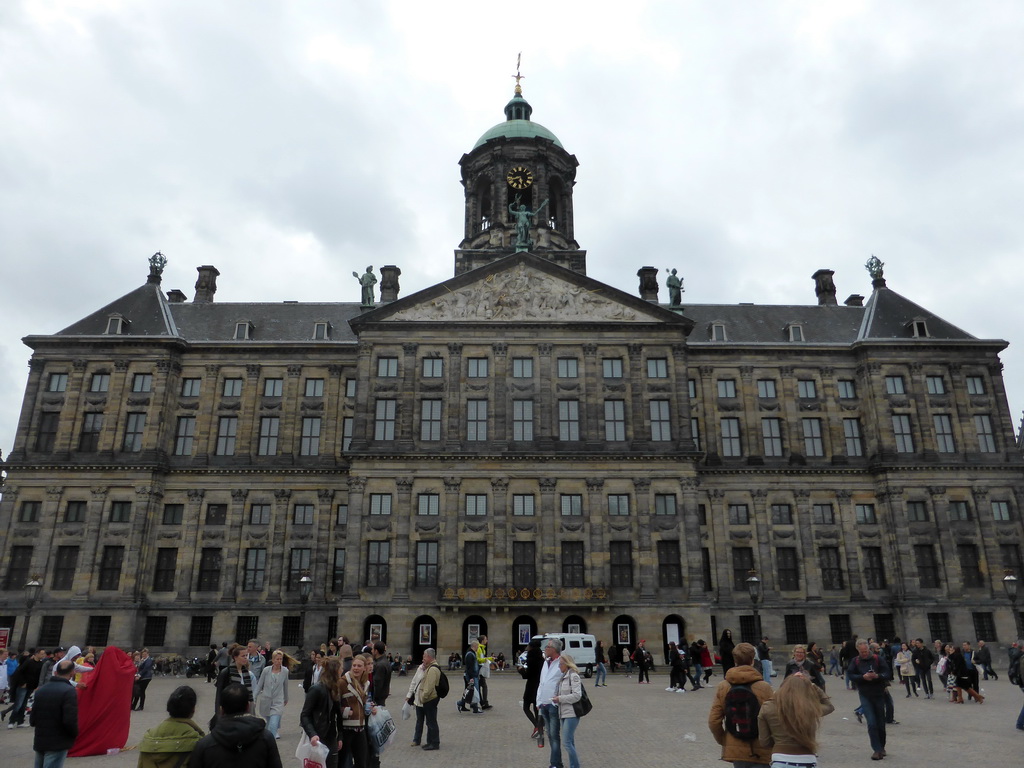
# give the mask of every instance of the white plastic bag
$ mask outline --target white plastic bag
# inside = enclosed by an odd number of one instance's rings
[[[394,741],[397,728],[395,721],[386,708],[377,705],[376,712],[368,715],[367,720],[367,725],[370,747],[380,756]]]
[[[329,748],[321,742],[316,747],[312,746],[308,736],[303,732],[295,752],[295,756],[300,762],[300,768],[325,768],[327,759],[329,754]]]
[[[411,716],[413,708],[413,705],[410,704],[408,700],[403,703],[402,712],[402,720],[409,720]]]

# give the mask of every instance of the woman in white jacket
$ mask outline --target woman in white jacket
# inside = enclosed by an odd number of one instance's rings
[[[561,654],[560,659],[560,669],[563,675],[557,686],[556,695],[552,698],[552,702],[558,705],[561,728],[561,741],[569,757],[569,768],[580,768],[574,738],[576,729],[579,723],[579,718],[575,713],[573,705],[582,698],[582,685],[578,669],[572,656],[568,654]]]
[[[263,668],[257,687],[257,700],[256,713],[267,721],[267,729],[276,739],[280,739],[279,732],[281,720],[285,707],[288,703],[288,688],[289,670],[295,663],[293,659],[285,654],[283,650],[277,648],[272,655],[272,664]]]

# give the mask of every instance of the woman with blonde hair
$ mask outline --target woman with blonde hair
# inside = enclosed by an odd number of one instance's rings
[[[300,725],[314,747],[322,743],[328,747],[329,753],[326,763],[326,768],[338,768],[338,754],[341,747],[340,737],[342,720],[341,689],[341,662],[333,657],[326,660],[319,681],[310,687],[306,695],[300,717]]]
[[[271,664],[263,669],[257,684],[257,702],[256,713],[267,721],[267,729],[275,738],[279,739],[279,730],[284,708],[288,703],[288,687],[289,671],[295,667],[298,662],[281,649],[277,649],[271,655]]]
[[[347,756],[351,755],[353,768],[367,768],[369,744],[366,731],[366,714],[377,712],[369,698],[369,675],[372,668],[372,656],[363,653],[353,656],[350,670],[342,675],[340,683],[342,724],[342,746],[338,761],[338,765],[344,765]]]
[[[834,707],[823,690],[813,683],[810,677],[804,671],[797,671],[785,678],[772,699],[763,703],[758,716],[758,736],[761,747],[772,749],[771,768],[789,768],[793,766],[806,766],[812,768],[817,765],[817,733],[822,717],[834,711]]]
[[[575,746],[574,735],[580,719],[575,713],[574,704],[582,698],[582,684],[578,669],[572,656],[568,654],[562,654],[559,658],[559,666],[562,676],[556,687],[556,694],[552,699],[552,703],[558,706],[561,734],[560,739],[569,757],[569,768],[580,768],[580,764]]]

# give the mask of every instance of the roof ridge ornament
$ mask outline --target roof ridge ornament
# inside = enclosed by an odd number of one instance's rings
[[[159,250],[148,259],[150,270],[147,282],[160,284],[162,273],[167,263],[167,259]]]
[[[872,278],[872,284],[873,288],[879,288],[886,287],[886,283],[883,270],[884,263],[875,256],[873,254],[866,263],[865,267]]]
[[[520,84],[520,80],[526,78],[520,74],[521,52],[517,54],[516,74],[511,76],[516,80],[515,95],[522,96],[522,89]]]

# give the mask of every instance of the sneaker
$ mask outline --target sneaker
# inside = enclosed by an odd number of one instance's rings
[[[669,687],[665,689],[668,692],[675,692],[677,689],[674,687]]]
[[[7,728],[9,729],[13,729],[17,726],[15,724],[11,723],[12,724],[8,724]]]
[[[18,727],[21,728],[26,728],[31,726],[28,722],[21,722]]]
[[[678,693],[684,693],[687,691],[683,688],[680,688],[675,691]]]
[[[863,717],[862,713],[858,712],[855,712],[856,717],[859,724],[863,724]]]

